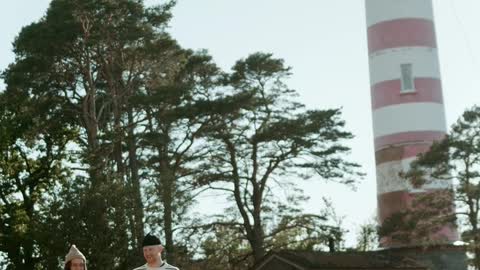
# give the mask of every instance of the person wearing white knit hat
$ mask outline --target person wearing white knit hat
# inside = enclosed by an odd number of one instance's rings
[[[177,267],[173,266],[162,260],[161,256],[161,252],[162,252],[164,248],[161,244],[160,240],[155,235],[148,234],[144,237],[142,245],[143,249],[143,255],[147,263],[133,270],[179,270]]]
[[[86,258],[75,245],[72,245],[68,253],[65,257],[65,263],[64,270],[87,270],[86,259]]]

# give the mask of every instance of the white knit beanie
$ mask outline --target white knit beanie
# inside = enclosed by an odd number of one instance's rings
[[[87,270],[86,262],[86,257],[79,251],[75,245],[72,245],[68,253],[65,257],[65,265],[70,261],[74,259],[81,259],[83,260],[85,264],[84,269]]]

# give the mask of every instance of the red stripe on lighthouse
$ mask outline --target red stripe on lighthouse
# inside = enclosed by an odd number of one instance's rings
[[[379,165],[387,162],[403,160],[404,159],[415,157],[420,153],[424,153],[430,149],[431,143],[423,144],[406,145],[398,147],[391,147],[383,149],[376,151],[375,155],[376,165]]]
[[[391,80],[378,83],[373,86],[371,90],[372,104],[372,109],[375,109],[391,105],[418,102],[430,102],[443,104],[441,82],[439,79],[431,78],[415,78],[414,83],[416,92],[401,93],[401,80]]]
[[[445,200],[450,201],[451,199],[445,191],[441,190],[432,190],[420,193],[411,193],[408,191],[403,191],[391,192],[378,195],[377,202],[379,207],[378,211],[378,215],[381,222],[382,223],[393,214],[411,210],[415,200],[421,198],[418,196],[424,196],[427,194],[438,197],[442,196]],[[428,236],[430,240],[437,240],[451,242],[458,240],[458,236],[454,223],[447,222],[431,231]],[[380,246],[402,246],[406,244],[406,242],[393,240],[387,237],[383,237],[380,242],[381,242]],[[453,202],[451,208],[441,209],[445,211],[443,214],[453,214]],[[415,239],[410,239],[410,244],[418,244]],[[425,206],[416,206],[419,207],[436,207],[434,206],[423,205]],[[414,233],[413,231],[409,233]]]
[[[383,221],[390,216],[395,213],[400,213],[409,210],[415,210],[411,207],[422,207],[416,203],[414,204],[415,200],[423,200],[430,197],[423,197],[426,196],[430,196],[439,200],[443,200],[442,202],[446,204],[447,203],[452,201],[452,194],[450,191],[441,189],[443,190],[426,190],[423,192],[412,193],[408,190],[391,192],[377,195],[377,200],[379,207],[378,211],[380,221],[384,222]],[[448,208],[442,209],[446,213],[453,213],[453,202]],[[431,207],[434,207],[433,203]]]
[[[378,195],[377,199],[379,208],[378,211],[378,216],[382,224],[384,220],[390,216],[395,213],[400,213],[409,209],[413,200],[413,196],[407,191],[394,191],[396,192],[391,192],[383,194]]]
[[[405,19],[399,19],[383,22],[373,25],[368,28],[368,38],[369,52],[370,54],[377,51],[390,48],[405,47],[412,47],[416,46],[436,48],[436,42],[433,21],[417,18],[407,18]]]
[[[445,132],[441,131],[413,131],[411,132],[405,132],[382,136],[375,138],[375,150],[377,151],[382,148],[386,146],[396,144],[409,143],[423,141],[429,142],[438,141],[442,140],[445,136]]]

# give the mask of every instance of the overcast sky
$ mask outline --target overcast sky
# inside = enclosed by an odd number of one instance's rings
[[[339,215],[345,216],[345,226],[351,231],[347,243],[352,244],[357,227],[376,213],[376,192],[373,141],[369,83],[364,1],[360,0],[201,0],[178,0],[169,31],[184,48],[207,49],[221,67],[227,70],[239,59],[257,51],[270,52],[276,57],[285,59],[286,64],[293,68],[293,75],[288,84],[299,92],[301,101],[311,108],[323,108],[342,107],[347,129],[357,137],[351,141],[352,152],[351,159],[361,164],[367,176],[356,191],[337,185],[327,185],[319,179],[300,183],[311,199],[305,210],[318,213],[321,196],[329,196],[333,201]],[[477,28],[480,23],[480,0],[433,0],[447,122],[448,127],[459,117],[464,109],[480,102],[480,78],[479,74],[480,33]],[[4,69],[14,58],[11,49],[11,44],[21,27],[39,19],[47,9],[49,0],[4,0],[0,6],[0,69]],[[156,4],[159,0],[146,0],[146,4]],[[0,81],[0,89],[4,88]]]

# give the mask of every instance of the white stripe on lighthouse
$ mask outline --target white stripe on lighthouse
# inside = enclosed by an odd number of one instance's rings
[[[446,129],[443,104],[435,103],[407,103],[403,104],[383,107],[373,111],[373,116],[374,134],[375,138],[382,136],[398,133],[417,131],[445,131]]]
[[[413,74],[415,78],[440,78],[439,64],[438,61],[437,50],[433,48],[419,47],[407,47],[405,48],[390,49],[383,52],[387,52],[385,53],[370,56],[369,66],[370,64],[370,78],[371,86],[381,82],[389,80],[399,79],[401,76],[400,64],[412,63]]]
[[[392,20],[400,18],[422,18],[426,19],[433,20],[432,6],[431,5],[430,0],[366,0],[367,20],[367,27],[380,22],[385,21]]]
[[[427,190],[446,189],[451,187],[451,181],[447,180],[430,180],[420,188],[416,188],[409,182],[403,178],[400,177],[399,173],[408,171],[410,167],[411,162],[416,159],[413,157],[411,158],[383,163],[376,166],[377,188],[377,193],[378,195],[386,193],[400,191],[417,192],[421,192]]]

